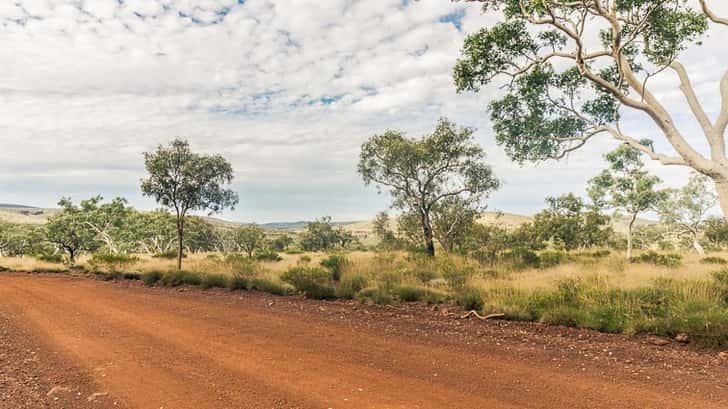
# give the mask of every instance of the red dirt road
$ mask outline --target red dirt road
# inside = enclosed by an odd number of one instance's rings
[[[79,383],[83,385],[61,384],[81,396],[96,390],[99,401],[66,400],[62,407],[108,407],[181,409],[234,408],[702,408],[728,408],[728,362],[723,362],[712,353],[699,353],[680,346],[657,347],[619,337],[565,329],[546,329],[537,325],[464,321],[443,318],[425,306],[396,308],[366,307],[344,302],[328,303],[250,293],[186,291],[146,288],[134,283],[108,283],[72,277],[0,274],[0,318],[6,317],[5,348],[30,339],[39,344],[39,353],[54,357],[48,368],[39,365],[37,379],[50,378],[42,371],[54,371],[53,382]],[[0,408],[41,407],[15,402],[0,390]],[[10,351],[0,363],[11,368],[17,358]],[[15,332],[25,334],[22,339],[6,339]]]

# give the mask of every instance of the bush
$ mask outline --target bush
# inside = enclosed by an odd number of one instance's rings
[[[707,264],[714,264],[723,265],[728,264],[728,260],[725,259],[721,257],[714,256],[710,256],[702,259],[701,262]]]
[[[8,272],[12,270],[10,269],[9,268],[4,266],[0,266],[0,272]]]
[[[560,264],[564,261],[565,257],[565,253],[561,252],[551,251],[543,251],[538,257],[538,264],[539,268],[548,268],[556,266]]]
[[[257,278],[252,281],[252,289],[276,295],[283,296],[290,294],[290,290],[285,286],[267,279]]]
[[[393,301],[392,296],[387,292],[381,289],[377,288],[369,288],[361,291],[358,295],[360,302],[365,303],[370,301],[374,303],[374,304],[385,305],[391,304]]]
[[[142,274],[141,278],[143,283],[146,285],[150,286],[155,284],[160,281],[163,275],[164,274],[158,271],[153,271]]]
[[[654,251],[648,251],[638,256],[630,258],[630,262],[635,263],[648,263],[660,266],[671,267],[671,268],[680,266],[682,258],[679,254],[673,253],[660,254]]]
[[[195,273],[188,272],[183,270],[173,271],[163,274],[158,283],[163,286],[170,287],[175,287],[184,285],[197,286],[202,283],[202,278],[199,274]]]
[[[473,270],[471,267],[464,265],[458,266],[450,259],[443,259],[438,263],[438,267],[442,276],[453,290],[458,291],[466,286],[467,283],[474,274]]]
[[[251,287],[250,281],[246,277],[241,274],[233,274],[232,276],[228,277],[226,282],[226,286],[230,291],[239,290],[245,290]]]
[[[161,253],[159,253],[152,255],[153,258],[157,258],[173,260],[177,258],[177,250],[168,250]],[[187,258],[187,255],[183,253],[183,258]]]
[[[347,299],[352,299],[361,291],[368,285],[368,281],[366,277],[362,276],[355,276],[343,279],[340,284],[338,293],[339,297]]]
[[[426,290],[418,287],[408,286],[400,286],[395,288],[394,295],[396,295],[399,300],[403,302],[413,302],[420,301],[424,299],[426,294]]]
[[[468,287],[461,292],[457,297],[457,302],[463,309],[468,310],[472,310],[481,311],[484,307],[484,301],[482,295],[480,291],[472,287]]]
[[[131,265],[139,261],[138,257],[132,255],[108,253],[95,253],[88,261],[89,266],[94,270],[103,269],[109,272],[118,272]]]
[[[40,254],[35,257],[39,260],[50,263],[61,264],[64,262],[64,258],[62,254]]]
[[[304,294],[307,298],[318,299],[331,299],[336,298],[336,293],[335,288],[330,285],[330,273],[326,270],[316,267],[295,266],[289,269],[281,275],[281,280],[290,284],[300,292]]]
[[[122,273],[122,278],[126,280],[140,280],[141,278],[141,274],[136,272],[126,272]]]
[[[259,261],[278,262],[283,260],[283,259],[277,252],[266,250],[268,251],[264,251],[257,253],[256,252],[255,259]]]
[[[227,283],[226,282],[226,277],[221,274],[203,274],[201,280],[200,285],[202,289],[219,288],[225,288]]]
[[[320,265],[326,268],[330,271],[331,275],[331,279],[338,282],[341,278],[344,268],[351,263],[346,256],[334,254],[325,259],[320,262]]]

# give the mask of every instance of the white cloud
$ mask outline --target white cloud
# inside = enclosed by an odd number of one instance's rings
[[[144,175],[141,153],[176,136],[188,137],[198,150],[223,153],[234,165],[242,198],[240,209],[226,216],[241,220],[303,219],[328,214],[340,219],[368,217],[386,205],[386,200],[363,186],[354,169],[359,146],[366,137],[389,128],[401,128],[417,136],[430,130],[439,116],[446,115],[463,124],[480,128],[478,135],[507,186],[493,197],[491,207],[526,212],[540,208],[546,194],[583,190],[585,180],[596,173],[595,160],[612,141],[598,142],[563,163],[517,166],[495,145],[484,110],[491,90],[476,94],[455,94],[451,72],[465,34],[495,20],[492,16],[483,16],[478,5],[432,0],[404,3],[400,0],[357,1],[345,0],[248,0],[240,4],[234,0],[16,0],[0,2],[0,161],[0,200],[51,206],[61,195],[124,194],[140,207],[154,206],[138,194],[138,180]],[[688,53],[687,62],[706,105],[714,113],[718,98],[717,83],[728,56],[720,41],[726,30],[712,34],[703,47]],[[677,92],[674,77],[657,78],[661,95],[670,99],[670,107],[683,115],[688,112]],[[462,31],[440,18],[462,12]],[[650,134],[641,117],[631,119],[637,133]],[[685,174],[655,167],[673,183]],[[728,15],[728,5],[715,9]]]

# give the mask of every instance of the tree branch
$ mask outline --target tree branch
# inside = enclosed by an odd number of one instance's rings
[[[707,15],[709,19],[715,23],[724,25],[728,25],[728,20],[727,18],[723,18],[714,13],[708,6],[706,0],[699,0],[702,9],[705,14]]]

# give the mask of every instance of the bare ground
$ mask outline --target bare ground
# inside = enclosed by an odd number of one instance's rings
[[[728,407],[728,363],[714,351],[702,351],[676,343],[660,347],[640,339],[535,324],[453,319],[424,304],[393,307],[364,306],[351,302],[322,302],[254,293],[146,288],[136,283],[109,283],[68,276],[2,274],[0,284],[0,408],[237,408],[723,408]]]

